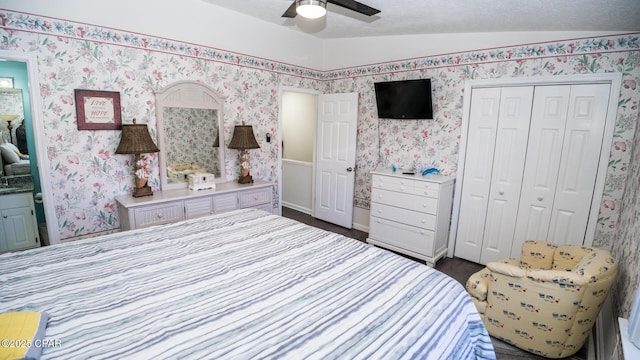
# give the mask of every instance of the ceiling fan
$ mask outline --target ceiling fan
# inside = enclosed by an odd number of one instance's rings
[[[294,18],[299,14],[305,17],[312,18],[322,17],[326,12],[326,4],[327,2],[359,13],[364,15],[371,16],[380,12],[380,10],[373,8],[354,0],[295,0],[281,17],[290,18]],[[302,7],[310,9],[313,9],[313,14],[308,16],[301,13]],[[300,7],[300,9],[296,8]]]

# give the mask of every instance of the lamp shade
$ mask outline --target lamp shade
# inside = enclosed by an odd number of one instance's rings
[[[138,154],[158,152],[159,150],[151,138],[146,124],[136,124],[136,119],[133,119],[133,124],[122,124],[122,133],[120,142],[115,152],[118,154]]]
[[[260,147],[256,139],[251,125],[235,125],[234,132],[232,138],[227,148],[234,149],[255,149]]]

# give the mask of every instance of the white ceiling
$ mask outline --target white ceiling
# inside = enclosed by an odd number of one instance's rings
[[[328,14],[324,18],[313,20],[305,19],[299,16],[294,19],[288,19],[280,17],[294,0],[202,0],[208,3],[235,11],[298,31],[304,32],[323,39],[397,35],[453,33],[536,31],[611,31],[630,32],[640,31],[640,0],[394,0],[359,0],[363,3],[382,11],[379,14],[369,17],[345,9],[332,4],[327,4]]]

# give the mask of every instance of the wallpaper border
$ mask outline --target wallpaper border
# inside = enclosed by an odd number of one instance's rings
[[[39,34],[59,36],[79,40],[83,40],[174,54],[201,59],[317,80],[332,80],[438,68],[452,66],[472,66],[483,63],[565,56],[600,56],[605,53],[640,51],[640,32],[623,33],[595,38],[580,38],[520,45],[507,46],[405,59],[399,59],[375,64],[322,71],[248,55],[242,54],[201,45],[110,28],[10,10],[0,8],[0,27],[5,29],[9,35],[3,42],[2,46],[11,48],[12,41],[10,36],[13,31],[25,31]]]

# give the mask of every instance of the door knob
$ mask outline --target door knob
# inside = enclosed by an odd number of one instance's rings
[[[352,172],[353,171],[352,167],[349,167],[345,170],[348,172]]]

